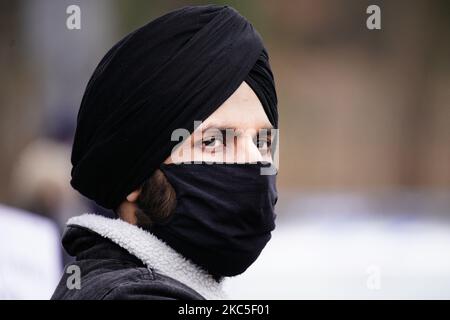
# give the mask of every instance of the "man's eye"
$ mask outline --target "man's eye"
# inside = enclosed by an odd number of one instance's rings
[[[210,137],[203,140],[202,143],[206,150],[207,149],[211,149],[219,147],[223,144],[221,139],[217,137]]]
[[[264,139],[262,139],[258,138],[257,143],[256,142],[258,149],[266,150],[270,148],[271,144],[270,138]]]

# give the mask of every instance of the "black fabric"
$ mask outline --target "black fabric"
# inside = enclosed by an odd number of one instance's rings
[[[211,274],[217,277],[224,276],[235,276],[245,271],[257,258],[271,237],[271,232],[275,227],[276,214],[273,210],[278,198],[276,187],[276,175],[262,175],[261,170],[268,165],[261,162],[256,163],[190,164],[161,164],[160,168],[174,188],[177,196],[177,204],[174,212],[168,221],[153,224],[150,231],[184,256],[201,266]]]
[[[84,195],[106,208],[115,209],[128,194],[137,188],[169,156],[172,149],[179,141],[171,141],[171,133],[178,128],[184,128],[193,133],[195,119],[202,121],[212,114],[245,80],[259,97],[273,127],[278,127],[277,100],[273,76],[270,69],[268,53],[264,47],[261,37],[251,24],[234,9],[228,6],[207,5],[184,7],[169,13],[132,32],[112,47],[98,65],[87,85],[80,107],[72,153],[72,186]]]
[[[77,226],[72,226],[67,228],[63,238],[63,246],[69,254],[76,257],[75,261],[66,266],[60,282],[54,292],[51,300],[175,300],[204,300],[205,298],[192,289],[174,279],[158,273],[152,268],[147,268],[141,261],[113,242],[87,229]],[[74,272],[66,272],[70,265],[75,265],[80,268],[81,276],[81,289],[69,289],[67,285],[68,278]]]

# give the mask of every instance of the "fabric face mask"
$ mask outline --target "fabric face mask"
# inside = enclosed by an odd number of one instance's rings
[[[275,214],[274,207],[278,199],[276,185],[276,175],[261,175],[261,168],[267,167],[268,163],[210,164],[204,163],[198,164],[161,164],[160,168],[176,192],[177,202],[175,210],[166,222],[153,224],[150,231],[178,252],[202,267],[215,277],[238,275],[245,271],[257,258],[271,237],[271,232],[275,227]]]

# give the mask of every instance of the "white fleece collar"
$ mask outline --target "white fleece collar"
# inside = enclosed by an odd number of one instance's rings
[[[76,225],[84,227],[93,231],[117,244],[142,261],[148,268],[152,268],[164,275],[171,277],[190,287],[207,299],[227,299],[226,295],[222,288],[223,280],[219,283],[209,274],[200,267],[184,257],[154,235],[136,226],[119,219],[113,219],[93,214],[84,214],[72,218],[68,220],[67,225]]]

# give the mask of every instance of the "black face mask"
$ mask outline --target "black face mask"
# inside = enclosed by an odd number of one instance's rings
[[[153,224],[150,231],[178,252],[202,267],[215,277],[232,276],[242,273],[255,261],[271,237],[271,232],[275,227],[275,215],[274,208],[278,198],[276,187],[276,175],[262,175],[260,170],[269,164],[260,162],[252,164],[208,164],[204,162],[200,164],[161,164],[160,168],[174,188],[177,196],[177,204],[174,212],[166,222]]]

